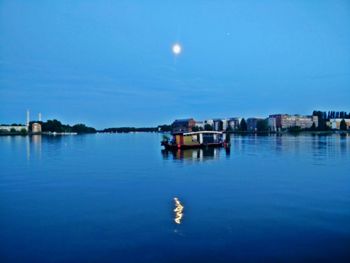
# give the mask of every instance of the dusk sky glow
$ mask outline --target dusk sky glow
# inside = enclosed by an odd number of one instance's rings
[[[174,118],[193,117],[197,119],[242,116],[265,116],[272,113],[292,113],[309,114],[315,109],[349,111],[350,83],[350,2],[345,0],[297,1],[175,1],[121,1],[30,1],[2,0],[0,6],[0,123],[25,122],[25,111],[30,108],[32,116],[42,112],[43,119],[56,118],[68,123],[82,122],[97,128],[124,126],[150,126],[171,122]],[[181,50],[173,48],[175,43],[180,43]]]

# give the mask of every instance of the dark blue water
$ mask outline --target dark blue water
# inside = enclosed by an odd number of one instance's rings
[[[223,150],[190,151],[173,153],[161,151],[159,134],[148,134],[98,135],[54,137],[0,137],[0,262],[338,262],[350,262],[350,137],[330,136],[234,137],[230,152]],[[180,225],[174,222],[174,197],[178,197],[185,209]]]

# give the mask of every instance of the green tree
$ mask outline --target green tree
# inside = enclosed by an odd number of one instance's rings
[[[316,126],[314,121],[312,125],[310,128],[311,131],[315,131],[316,130]]]
[[[232,132],[233,130],[231,126],[229,124],[226,129],[226,132]]]
[[[48,121],[43,123],[42,126],[42,131],[45,132],[65,132],[67,131],[65,125],[61,125],[63,124],[59,121],[54,119],[55,120],[48,120]]]
[[[71,130],[72,132],[81,133],[95,133],[96,131],[95,129],[91,127],[87,127],[86,125],[82,124],[77,124],[73,126],[72,126]]]
[[[158,128],[161,132],[169,132],[173,129],[171,129],[171,125],[159,125]]]
[[[260,132],[267,132],[268,130],[268,122],[265,118],[265,120],[258,120],[257,123],[257,131]]]
[[[317,116],[318,118],[318,127],[317,129],[321,131],[328,130],[329,130],[329,129],[327,125],[327,117],[326,112],[318,111],[313,111],[313,116]]]
[[[343,131],[347,130],[347,125],[344,119],[342,119],[340,123],[340,130],[344,130]]]
[[[170,139],[170,137],[166,135],[163,135],[162,137],[162,141],[169,141]]]
[[[208,124],[205,124],[204,126],[204,130],[207,131],[212,131],[213,129],[212,125]]]
[[[243,118],[240,123],[240,131],[247,131],[247,124],[244,118]]]
[[[292,133],[297,133],[301,132],[301,127],[297,126],[293,126],[293,127],[288,128],[288,131]]]
[[[198,126],[194,126],[193,128],[192,126],[192,131],[194,132],[198,132],[199,131],[199,127]]]
[[[23,128],[22,128],[20,132],[20,134],[24,136],[25,135],[27,135],[27,130]]]

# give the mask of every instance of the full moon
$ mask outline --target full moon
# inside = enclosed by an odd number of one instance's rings
[[[181,48],[180,44],[177,43],[172,46],[172,50],[175,55],[179,55],[181,53],[182,47]]]

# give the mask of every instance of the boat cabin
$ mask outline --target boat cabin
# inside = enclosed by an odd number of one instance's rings
[[[173,139],[170,141],[163,142],[162,145],[166,148],[191,148],[211,146],[223,146],[225,141],[225,137],[226,137],[224,133],[216,131],[198,131],[198,132],[176,133],[173,134]]]

